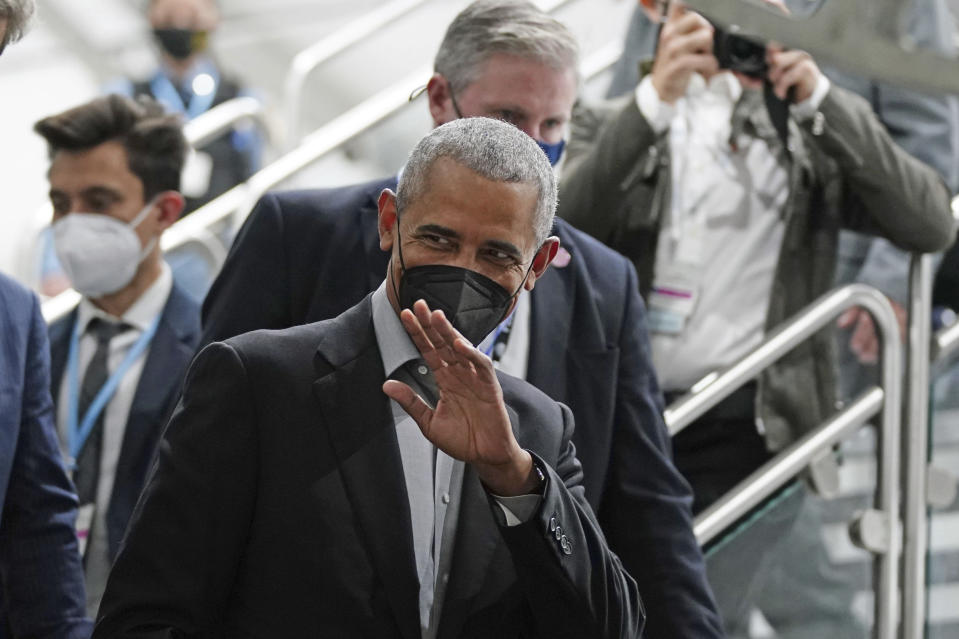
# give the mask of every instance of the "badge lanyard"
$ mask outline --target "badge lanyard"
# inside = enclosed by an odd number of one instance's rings
[[[115,393],[122,379],[136,361],[144,352],[149,345],[157,330],[160,319],[159,315],[132,346],[116,370],[108,378],[91,403],[81,421],[79,420],[78,391],[80,323],[76,322],[72,333],[67,364],[68,386],[67,431],[71,470],[75,470],[77,459],[92,431],[97,420]]]
[[[491,358],[495,363],[501,359],[501,355],[496,353],[496,347],[501,338],[504,345],[503,351],[505,352],[505,347],[508,342],[515,312],[499,324],[495,330],[491,341],[489,347],[485,349],[484,354]]]
[[[214,87],[207,95],[201,95],[194,93],[188,105],[184,104],[182,97],[166,74],[161,71],[156,74],[150,83],[151,89],[156,99],[168,107],[172,111],[185,114],[189,121],[204,113],[213,105],[219,83],[219,76],[214,68],[202,69],[201,73],[209,74],[214,80]]]

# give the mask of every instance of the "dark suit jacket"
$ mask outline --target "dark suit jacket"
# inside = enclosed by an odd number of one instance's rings
[[[408,502],[394,423],[382,386],[385,377],[373,330],[369,297],[334,320],[278,331],[257,331],[205,348],[190,369],[181,401],[160,444],[156,469],[145,491],[109,581],[94,637],[282,637],[419,638],[418,594]],[[502,374],[500,380],[516,437],[545,464],[548,477],[543,504],[528,522],[507,529],[471,468],[466,468],[450,580],[439,628],[440,638],[467,637],[639,637],[643,616],[636,587],[606,543],[583,494],[581,469],[569,439],[573,426],[570,412],[524,382]],[[572,553],[565,554],[557,541],[559,529],[572,542]]]
[[[107,518],[109,551],[111,558],[115,556],[153,460],[157,442],[176,404],[183,379],[198,343],[200,330],[198,305],[174,284],[163,310],[157,332],[152,341],[134,397],[123,438]],[[49,327],[52,359],[52,386],[54,399],[58,398],[68,355],[70,339],[77,317],[76,310]]]
[[[637,581],[647,609],[649,637],[722,637],[721,625],[704,575],[702,555],[691,530],[690,490],[671,462],[670,442],[661,416],[662,402],[650,359],[644,308],[638,293],[635,270],[627,260],[557,218],[554,230],[571,259],[566,267],[551,266],[532,291],[531,337],[527,381],[572,409],[579,427],[572,437],[584,469],[586,494],[612,547]],[[337,316],[378,286],[385,278],[388,255],[378,247],[376,199],[383,188],[396,188],[395,178],[337,189],[268,194],[260,202],[241,231],[220,274],[204,304],[204,344],[259,328],[282,328]]]
[[[80,639],[89,636],[90,624],[85,617],[85,593],[74,525],[77,503],[62,461],[52,417],[53,413],[49,390],[49,356],[45,326],[36,298],[26,290],[0,274],[0,638],[10,631],[13,637],[31,637],[51,639]]]

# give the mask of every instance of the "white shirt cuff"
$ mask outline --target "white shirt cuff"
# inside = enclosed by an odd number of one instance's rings
[[[675,114],[676,106],[662,101],[652,83],[652,75],[646,75],[635,89],[636,104],[643,117],[648,121],[655,133],[660,134],[667,130]]]
[[[806,121],[814,117],[830,88],[831,84],[829,80],[824,74],[820,73],[816,86],[812,94],[806,100],[791,106],[793,116],[797,121],[802,122]]]
[[[511,527],[519,525],[529,520],[538,509],[543,499],[542,495],[533,494],[508,497],[493,496],[497,504],[503,512],[506,520],[507,527]]]

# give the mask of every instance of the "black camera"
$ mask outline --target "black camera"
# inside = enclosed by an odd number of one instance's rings
[[[768,69],[766,61],[766,44],[755,38],[733,34],[714,24],[714,37],[713,54],[717,59],[721,68],[739,72],[747,76],[759,79],[765,79]]]

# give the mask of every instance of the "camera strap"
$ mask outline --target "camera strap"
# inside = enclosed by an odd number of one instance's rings
[[[785,100],[780,99],[774,92],[772,83],[768,79],[763,81],[763,89],[764,101],[771,121],[783,146],[784,152],[789,155],[788,132],[789,105],[793,102],[794,89],[790,88]]]

